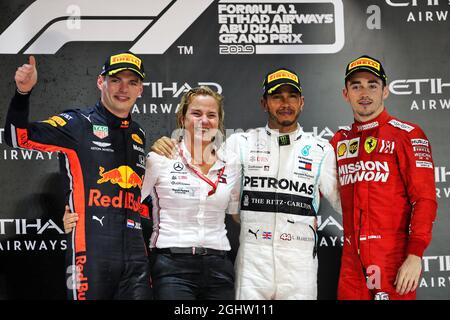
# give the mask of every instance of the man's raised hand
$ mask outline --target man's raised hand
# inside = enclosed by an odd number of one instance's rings
[[[14,79],[15,79],[16,85],[18,89],[21,93],[26,93],[30,92],[37,82],[37,76],[36,61],[34,56],[29,56],[29,64],[24,64],[17,68]]]

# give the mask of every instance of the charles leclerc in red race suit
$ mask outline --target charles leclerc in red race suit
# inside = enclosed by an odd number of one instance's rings
[[[425,134],[417,125],[399,120],[390,116],[385,109],[375,119],[362,123],[355,121],[350,130],[339,130],[331,140],[336,154],[343,214],[344,234],[344,243],[338,290],[338,299],[415,299],[416,294],[415,290],[403,295],[398,294],[394,285],[398,271],[409,253],[421,257],[431,240],[432,228],[437,208],[434,169],[430,144]],[[374,266],[378,267],[381,275],[380,286],[370,289],[367,284],[366,277],[372,278]]]
[[[331,142],[336,151],[343,214],[344,232],[344,244],[338,294],[338,299],[372,299],[377,292],[386,292],[390,299],[415,299],[415,291],[402,296],[396,294],[394,284],[398,270],[409,253],[422,257],[424,251],[431,239],[431,232],[437,206],[436,199],[434,174],[430,143],[421,129],[416,125],[399,121],[383,111],[378,117],[367,123],[354,123],[350,131],[342,130],[338,131]],[[368,289],[364,274],[369,266],[379,266],[381,273],[381,288],[372,291]]]

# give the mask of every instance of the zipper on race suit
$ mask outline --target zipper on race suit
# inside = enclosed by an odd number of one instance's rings
[[[368,280],[368,276],[366,270],[366,269],[362,260],[361,253],[361,237],[362,219],[362,211],[360,208],[359,213],[360,211],[359,227],[357,239],[357,245],[358,243],[357,250],[358,256],[365,279],[366,277],[366,283]]]
[[[361,240],[361,236],[362,220],[362,211],[363,210],[359,209],[359,225],[357,238],[355,239],[357,242],[357,251],[359,257],[360,255]]]
[[[315,258],[317,254],[318,248],[317,249],[318,245],[317,244],[318,241],[317,237],[318,239],[315,229],[310,225],[308,225],[311,230],[313,231],[314,239],[313,257],[314,258]]]

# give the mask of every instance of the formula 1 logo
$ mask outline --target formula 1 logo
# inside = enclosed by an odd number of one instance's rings
[[[67,43],[75,41],[126,41],[133,42],[133,46],[129,50],[137,54],[163,54],[211,4],[215,0],[129,0],[125,1],[115,0],[36,0],[0,35],[0,54],[55,54]]]

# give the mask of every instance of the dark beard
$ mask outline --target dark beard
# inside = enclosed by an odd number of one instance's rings
[[[287,120],[280,122],[276,116],[274,115],[269,111],[268,110],[269,117],[280,125],[284,127],[288,127],[292,125],[297,122],[298,118],[300,114],[300,113],[297,114],[293,121],[289,121]]]
[[[279,122],[277,121],[279,124],[285,127],[287,127],[292,125],[297,122],[296,121],[296,120],[292,121],[285,121]]]

